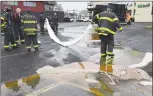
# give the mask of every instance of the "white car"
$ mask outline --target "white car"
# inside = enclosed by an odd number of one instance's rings
[[[88,18],[83,18],[82,21],[85,22],[89,22],[92,21]]]
[[[71,17],[70,22],[74,22],[74,19],[72,18]]]

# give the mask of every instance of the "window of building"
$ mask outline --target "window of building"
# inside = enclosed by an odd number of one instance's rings
[[[18,1],[3,1],[2,4],[7,5],[18,5]]]
[[[134,6],[136,6],[136,2],[135,1]]]
[[[153,15],[153,1],[152,4],[152,10],[151,15]]]
[[[137,14],[136,13],[136,9],[134,9],[133,15]]]
[[[25,6],[36,7],[36,2],[23,2],[24,7]]]

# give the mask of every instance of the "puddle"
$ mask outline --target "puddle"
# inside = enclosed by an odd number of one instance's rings
[[[18,80],[7,82],[1,85],[1,96],[41,96],[48,96],[51,94],[55,96],[121,96],[121,91],[117,90],[118,88],[122,89],[126,86],[119,87],[117,86],[111,87],[112,78],[109,77],[105,74],[98,75],[97,70],[106,71],[110,73],[111,71],[111,73],[115,71],[113,63],[114,59],[112,58],[101,58],[101,62],[100,66],[96,64],[94,64],[90,62],[79,62],[73,63],[55,68],[48,66],[43,67],[37,70],[37,74],[23,78]],[[128,89],[133,85],[125,84],[128,85]],[[127,95],[127,90],[125,95],[129,96],[130,95]],[[140,96],[140,94],[136,95],[133,96]],[[118,69],[124,69],[120,67],[119,67]],[[134,87],[135,89],[134,85],[132,88]],[[133,92],[129,93],[132,94],[132,93]],[[136,84],[138,83],[133,83]],[[114,87],[115,87],[115,91],[114,88]]]
[[[1,85],[1,96],[40,96],[49,96],[49,94],[51,94],[55,96],[113,96],[113,90],[108,87],[104,82],[100,81],[100,87],[96,88],[95,83],[93,85],[93,82],[86,82],[87,76],[87,74],[85,73],[79,73],[73,74],[70,72],[71,73],[66,73],[62,72],[58,74],[44,73],[43,72],[45,71],[41,72],[41,73],[26,77],[23,78],[18,80],[7,82]],[[78,64],[72,64],[60,67],[57,68],[59,69],[74,68],[74,69],[78,67],[79,69],[85,68],[89,65],[86,64],[81,66],[78,62]],[[51,70],[50,68],[46,69],[47,68],[43,69],[42,67],[42,69],[47,71]],[[95,65],[92,65],[88,67],[91,67]]]
[[[83,81],[80,77],[78,81],[74,80],[75,78],[72,79],[72,77],[67,77],[70,75],[65,75],[62,77],[66,77],[68,81],[61,80],[54,75],[50,74],[44,74],[38,75],[40,74],[34,74],[36,75],[26,77],[21,79],[22,80],[17,80],[5,83],[6,84],[2,84],[1,89],[1,96],[21,96],[40,96],[41,93],[41,96],[50,96],[45,94],[59,94],[55,96],[77,96],[73,94],[75,91],[77,95],[78,93],[78,96],[86,96],[82,94],[86,93],[87,96],[108,96],[104,94],[113,94],[113,91],[107,87],[104,83],[101,82],[101,87],[99,89],[95,88],[88,88],[88,84],[85,82],[86,83],[82,83]],[[79,77],[82,75],[77,74],[77,77]],[[66,92],[63,92],[63,85],[64,87],[64,91]],[[71,80],[68,80],[68,78],[71,79]],[[109,95],[109,96],[113,96],[114,95]],[[68,95],[68,94],[72,94],[72,95]],[[72,76],[74,77],[76,76]],[[73,90],[74,89],[76,90]]]

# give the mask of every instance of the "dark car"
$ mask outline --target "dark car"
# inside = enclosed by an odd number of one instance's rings
[[[73,22],[74,20],[72,18],[66,17],[64,18],[64,22]]]

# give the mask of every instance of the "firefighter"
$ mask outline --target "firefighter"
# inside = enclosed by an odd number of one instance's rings
[[[29,53],[31,50],[32,44],[33,46],[36,52],[37,50],[38,52],[38,47],[37,32],[37,20],[35,16],[30,13],[32,12],[28,11],[27,11],[26,15],[23,16],[23,29],[25,34],[25,38],[26,48]]]
[[[51,27],[52,25],[52,18],[49,16],[45,17],[47,18],[50,25]]]
[[[45,31],[44,30],[45,18],[45,14],[44,16],[43,12],[41,12],[40,17],[40,28],[41,34],[44,34]]]
[[[1,35],[4,35],[5,30],[6,28],[5,29],[6,23],[4,17],[5,16],[1,16]]]
[[[127,12],[126,16],[127,24],[131,25],[131,18],[132,18],[129,12]]]
[[[13,17],[14,17],[14,21],[15,25],[14,24],[15,34],[15,41],[18,45],[19,43],[24,44],[25,43],[23,30],[22,29],[22,21],[23,21],[21,17],[21,10],[22,9],[18,8],[17,7],[16,12]]]
[[[112,58],[114,57],[113,51],[114,45],[114,38],[115,32],[118,28],[121,32],[123,29],[119,23],[119,21],[117,17],[112,11],[112,6],[108,5],[107,10],[98,14],[95,16],[93,18],[92,25],[95,21],[96,24],[98,24],[98,33],[101,40],[101,56],[107,56],[107,55]],[[106,51],[107,49],[107,53]]]
[[[6,51],[10,51],[15,48],[17,48],[17,46],[15,42],[14,32],[13,25],[14,27],[13,18],[13,12],[12,14],[13,9],[10,7],[6,7],[4,16],[4,20],[3,24],[6,24],[5,28],[4,39],[4,48]],[[9,44],[10,42],[12,47],[10,50],[9,46]]]
[[[56,35],[58,31],[58,18],[56,13],[54,13],[54,16],[52,18],[52,28],[55,33]]]

